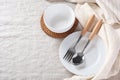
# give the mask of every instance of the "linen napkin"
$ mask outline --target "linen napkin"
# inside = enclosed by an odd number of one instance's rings
[[[57,2],[64,1],[76,3],[84,3],[85,2],[96,3],[96,1],[94,0],[48,0],[46,1]]]
[[[102,18],[104,19],[104,23],[101,28],[98,35],[101,37],[104,42],[106,46],[106,50],[105,55],[107,56],[105,62],[102,66],[98,73],[96,73],[96,75],[92,78],[89,79],[94,80],[106,79],[117,74],[119,72],[120,68],[120,53],[119,55],[120,51],[119,53],[120,49],[120,44],[119,46],[120,42],[120,26],[119,24],[115,25],[111,25],[107,23],[110,23],[114,21],[114,24],[117,22],[113,20],[115,19],[114,17],[112,21],[109,22],[109,20],[108,22],[104,14],[106,14],[105,12],[101,10],[98,6],[94,5],[92,5],[92,6],[86,3],[82,5],[78,4],[77,5],[75,11],[77,19],[78,19],[83,27],[85,25],[85,23],[91,15],[91,14],[95,14],[97,18],[98,19]],[[64,80],[86,80],[89,78],[84,78],[81,76],[75,76],[77,75],[73,76],[72,78],[66,79]]]
[[[86,2],[93,3],[97,2],[94,0],[64,0],[67,1],[75,3],[81,3]]]
[[[119,8],[120,4],[120,1],[118,0],[96,0],[97,4],[100,6],[104,13],[106,20],[107,23],[111,24],[115,24],[116,23],[120,24],[120,14],[119,16],[120,12],[120,6]]]
[[[119,23],[120,25],[120,17],[119,12],[120,14],[120,9],[119,4],[120,6],[120,1],[118,0],[66,0],[70,2],[71,2],[75,3],[73,2],[80,3],[86,3],[84,2],[91,3],[96,3],[102,8],[100,9],[104,9],[103,10],[105,17],[107,23],[112,24]]]

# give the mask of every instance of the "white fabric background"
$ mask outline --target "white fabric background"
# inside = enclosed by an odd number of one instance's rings
[[[51,3],[49,3],[44,0],[0,0],[0,80],[61,80],[68,77],[70,77],[74,74],[69,73],[63,66],[60,62],[59,60],[58,53],[59,46],[62,40],[63,39],[55,39],[48,36],[41,30],[40,25],[40,17],[44,9],[49,5],[51,5]],[[120,79],[119,75],[120,75],[119,73],[118,75],[107,80],[118,80]]]

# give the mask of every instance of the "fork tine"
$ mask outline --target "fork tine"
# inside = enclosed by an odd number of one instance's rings
[[[65,59],[69,53],[70,52],[69,49],[65,55],[64,55],[63,59]]]
[[[70,62],[74,54],[72,52],[71,55],[69,58],[69,62]]]
[[[66,54],[64,59],[67,59],[70,54],[71,51],[69,49]]]
[[[65,60],[67,60],[67,62],[70,55],[70,53],[66,56]]]
[[[69,58],[68,57],[68,62],[70,62],[74,54],[71,52]]]
[[[73,56],[73,54],[71,54],[71,56],[69,58],[68,62],[70,62]]]
[[[70,55],[71,57],[71,52],[69,52],[69,53],[66,60],[69,61]]]
[[[74,54],[73,53],[70,59],[71,62],[72,57],[73,59]]]

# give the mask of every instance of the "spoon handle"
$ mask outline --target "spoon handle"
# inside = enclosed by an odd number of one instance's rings
[[[81,40],[82,36],[85,35],[85,34],[91,26],[95,18],[95,15],[92,15],[88,20],[85,26],[80,35],[78,39],[74,45],[73,47],[75,48],[80,40]]]
[[[102,19],[100,19],[96,24],[94,28],[89,37],[89,40],[92,40],[95,35],[96,34],[97,34],[101,27],[102,23]]]
[[[94,21],[95,17],[95,15],[92,15],[88,20],[84,28],[81,33],[82,36],[88,31]]]

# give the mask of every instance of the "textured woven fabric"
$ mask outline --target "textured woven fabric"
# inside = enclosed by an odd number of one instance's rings
[[[0,0],[0,80],[60,80],[72,76],[72,74],[67,71],[62,65],[59,60],[58,52],[59,46],[62,40],[58,39],[55,39],[48,36],[43,32],[40,26],[40,18],[42,14],[44,9],[51,4],[44,0]]]
[[[45,0],[0,0],[0,80],[62,80],[65,78],[69,78],[74,75],[72,74],[66,70],[60,62],[59,60],[58,53],[59,46],[62,40],[58,39],[55,39],[48,36],[44,33],[40,27],[40,16],[42,15],[43,11],[46,7],[56,3],[50,3]],[[109,80],[118,80],[120,79],[119,75],[116,76],[108,79]],[[75,6],[71,4],[69,4],[67,5],[73,6]]]

